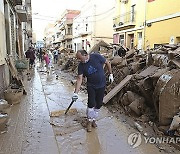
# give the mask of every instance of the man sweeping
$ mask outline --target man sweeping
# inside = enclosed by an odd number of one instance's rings
[[[84,50],[78,50],[76,56],[79,61],[80,59],[80,62],[78,66],[78,71],[77,82],[76,84],[74,93],[72,97],[72,100],[77,100],[78,98],[78,93],[80,89],[80,87],[82,83],[83,76],[87,77],[87,87],[88,97],[87,116],[88,120],[87,125],[87,131],[91,133],[92,127],[97,127],[95,119],[96,120],[98,116],[98,113],[101,107],[103,102],[104,92],[105,92],[106,80],[104,70],[104,64],[107,65],[108,70],[110,74],[109,77],[109,81],[112,82],[113,82],[113,76],[112,72],[111,65],[104,57],[97,53],[89,54]]]

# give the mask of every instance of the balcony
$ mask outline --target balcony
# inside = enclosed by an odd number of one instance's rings
[[[13,0],[13,2],[15,6],[18,5],[22,5],[22,0]]]
[[[31,0],[26,0],[26,4],[31,5]]]
[[[64,40],[71,40],[73,38],[72,34],[67,34],[64,36]]]
[[[32,14],[28,13],[27,16],[27,21],[32,21]]]
[[[59,37],[55,39],[54,43],[58,43],[63,41],[65,37],[62,35],[60,36]]]
[[[83,32],[81,32],[80,31],[79,36],[84,37],[90,34],[86,31]]]
[[[26,7],[21,5],[16,5],[16,7],[15,8],[19,18],[21,22],[27,22],[27,14]]]
[[[114,18],[113,21],[113,29],[116,30],[122,30],[131,28],[135,27],[135,16],[136,18],[135,14],[136,14],[134,10],[133,12],[131,11],[129,12],[125,12],[127,13],[121,14],[121,15]]]

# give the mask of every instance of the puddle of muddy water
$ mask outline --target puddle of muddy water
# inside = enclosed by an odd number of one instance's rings
[[[70,109],[70,110],[65,116],[65,110],[61,110],[56,112],[51,112],[50,124],[52,125],[55,133],[55,135],[59,136],[59,135],[61,136],[65,134],[69,134],[73,132],[77,131],[83,128],[81,124],[80,118],[81,114],[76,111],[78,110],[74,109]]]
[[[75,153],[82,154],[86,153],[90,154],[93,154],[100,153],[101,149],[101,147],[96,130],[95,128],[92,133],[87,133],[86,130],[86,125],[87,121],[86,117],[84,117],[76,110],[72,109],[68,114],[69,115],[59,115],[59,117],[51,117],[51,124],[53,127],[56,138],[58,142],[59,148],[61,149],[61,153],[67,154],[68,153],[77,154]]]

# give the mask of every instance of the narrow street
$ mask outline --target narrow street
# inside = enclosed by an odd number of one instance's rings
[[[82,93],[79,100],[74,103],[67,115],[63,115],[70,102],[72,93],[74,88],[71,84],[69,80],[71,76],[57,70],[51,72],[53,74],[47,75],[40,67],[31,72],[31,80],[26,84],[28,95],[24,95],[20,104],[12,106],[9,123],[8,132],[0,135],[0,153],[5,154],[21,154],[19,153],[28,154],[56,154],[60,153],[65,154],[86,154],[84,153],[93,154],[100,153],[105,154],[145,153],[152,154],[163,153],[155,145],[142,143],[138,148],[131,148],[127,141],[129,133],[138,132],[127,124],[126,124],[112,116],[104,106],[102,109],[97,123],[99,128],[93,130],[91,133],[87,133],[86,128],[83,127],[83,121],[85,121],[86,103],[86,95]],[[59,77],[57,80],[54,76],[59,73]]]
[[[98,0],[27,0],[0,0],[0,118],[0,154],[130,154],[171,154],[179,154],[180,148],[180,33],[179,29],[180,21],[180,0],[165,1],[151,0],[114,0],[110,1]]]

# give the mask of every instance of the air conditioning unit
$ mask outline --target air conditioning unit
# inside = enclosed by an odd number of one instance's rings
[[[125,4],[128,3],[128,0],[121,0],[121,2]]]
[[[146,25],[149,27],[153,26],[152,25],[152,23],[147,23]]]

